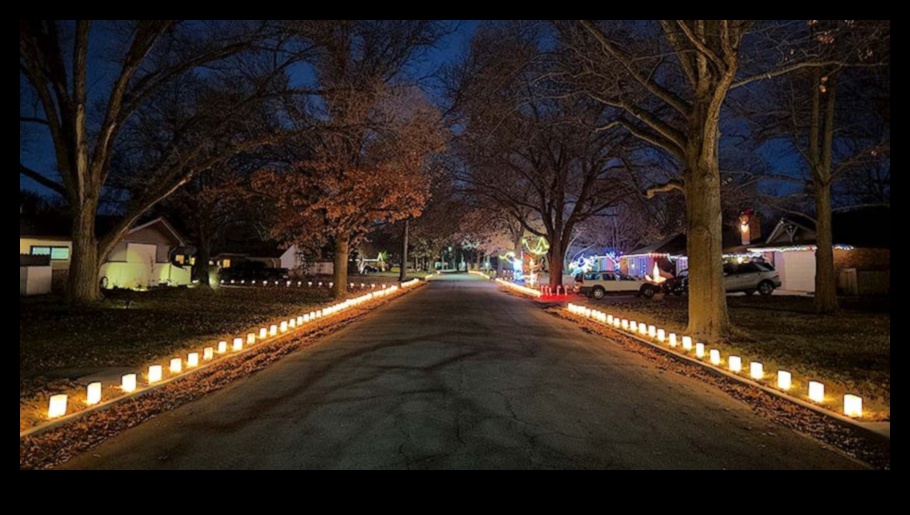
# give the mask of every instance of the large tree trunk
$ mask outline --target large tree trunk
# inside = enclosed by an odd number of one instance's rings
[[[815,307],[817,312],[821,314],[831,314],[837,311],[838,305],[836,286],[836,277],[833,246],[831,199],[831,188],[819,188],[816,192],[817,224],[816,279]]]
[[[821,95],[820,84],[814,86],[813,107],[812,137],[816,137],[822,126],[819,117],[824,119],[824,130],[821,143],[821,155],[816,157],[815,169],[813,171],[815,195],[817,228],[816,275],[816,292],[815,303],[816,311],[821,314],[832,314],[838,310],[833,244],[832,203],[831,192],[834,132],[835,132],[836,82],[833,78],[829,80],[826,96],[824,113],[820,108]]]
[[[403,283],[408,280],[408,269],[409,225],[409,221],[405,219],[403,238],[402,255],[399,280]]]
[[[727,335],[730,329],[723,269],[722,212],[718,146],[719,140],[718,113],[711,113],[712,106],[705,104],[696,106],[690,123],[686,153],[686,173],[685,180],[688,220],[688,251],[690,267],[689,334],[705,342],[717,341]]]
[[[335,247],[334,278],[334,285],[332,289],[332,296],[336,299],[342,299],[347,295],[348,275],[348,269],[350,245],[348,234],[340,234],[336,236]]]
[[[200,241],[193,270],[193,276],[201,287],[209,288],[214,286],[210,273],[211,243],[206,241]]]
[[[73,244],[67,291],[67,301],[71,304],[88,304],[100,301],[102,297],[100,291],[100,258],[107,257],[98,255],[98,242],[95,234],[96,206],[93,202],[87,201],[80,206],[74,206],[73,221]]]
[[[550,274],[550,278],[549,285],[555,293],[557,288],[564,287],[563,283],[564,267],[564,250],[560,247],[559,240],[553,239],[554,242],[551,246],[548,252],[548,258]]]

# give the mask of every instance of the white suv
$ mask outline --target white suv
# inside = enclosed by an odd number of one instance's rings
[[[619,272],[593,272],[576,275],[574,293],[586,295],[600,301],[609,294],[637,294],[651,300],[660,291],[660,287],[642,280],[635,279]]]

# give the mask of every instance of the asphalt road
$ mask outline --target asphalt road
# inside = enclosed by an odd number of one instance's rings
[[[853,469],[858,465],[808,439],[758,417],[746,406],[702,383],[661,371],[640,357],[547,314],[526,301],[499,292],[491,283],[459,276],[436,281],[251,378],[141,426],[66,464],[69,469],[742,469]]]

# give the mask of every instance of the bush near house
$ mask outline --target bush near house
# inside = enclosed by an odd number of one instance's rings
[[[807,380],[821,380],[828,383],[830,396],[836,399],[845,392],[862,395],[875,413],[873,418],[890,420],[890,297],[840,299],[842,310],[837,316],[820,316],[814,313],[813,298],[777,296],[768,298],[732,296],[728,298],[730,315],[739,333],[723,346],[725,354],[736,353],[748,360],[762,360],[767,369],[786,369]],[[669,297],[652,301],[624,297],[607,299],[604,303],[587,302],[588,306],[616,316],[665,328],[684,336],[688,320],[687,299]]]

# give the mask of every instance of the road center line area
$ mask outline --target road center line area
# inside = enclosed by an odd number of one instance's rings
[[[448,276],[372,314],[248,379],[113,438],[90,453],[74,458],[64,469],[700,469],[857,469],[863,466],[815,442],[760,418],[743,404],[698,381],[662,371],[639,356],[620,349],[517,298],[499,293],[494,285],[466,276]]]

